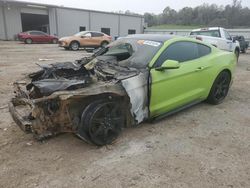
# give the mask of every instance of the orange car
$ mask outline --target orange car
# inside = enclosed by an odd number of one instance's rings
[[[64,37],[59,40],[59,45],[60,47],[64,47],[66,49],[70,49],[75,51],[79,49],[81,47],[86,47],[95,48],[108,45],[111,42],[112,38],[111,36],[105,34],[100,32],[90,31],[82,31],[84,32],[80,32],[72,36]]]

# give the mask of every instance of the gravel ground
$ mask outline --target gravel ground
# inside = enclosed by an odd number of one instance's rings
[[[99,187],[103,188],[118,187],[137,187],[185,187],[204,188],[208,187],[215,188],[220,187],[231,188],[250,187],[250,54],[241,54],[233,85],[226,100],[220,105],[214,106],[203,103],[152,124],[145,123],[135,128],[126,129],[115,144],[104,147],[98,147],[85,143],[71,134],[63,134],[42,143],[35,141],[32,136],[22,132],[13,121],[6,106],[12,95],[12,82],[23,78],[25,74],[38,69],[35,63],[48,63],[75,60],[87,54],[83,51],[73,52],[60,49],[56,45],[44,44],[27,45],[15,42],[0,42],[0,167],[0,187],[19,187],[23,188],[36,187]],[[52,60],[39,62],[39,58]]]

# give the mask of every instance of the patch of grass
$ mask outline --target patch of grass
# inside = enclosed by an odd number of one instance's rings
[[[150,29],[192,29],[201,28],[205,26],[197,25],[181,25],[167,24],[163,24],[165,25],[160,25],[149,27],[147,28]]]

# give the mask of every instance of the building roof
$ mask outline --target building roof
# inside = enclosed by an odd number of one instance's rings
[[[107,14],[119,15],[124,16],[135,17],[144,18],[144,16],[139,14],[138,15],[128,14],[117,13],[101,11],[85,9],[69,7],[60,6],[56,5],[48,4],[36,3],[24,1],[12,0],[1,0],[0,3],[1,4],[11,4],[22,5],[35,8],[48,8],[46,7],[55,8],[59,8],[75,10],[84,11],[100,13]]]

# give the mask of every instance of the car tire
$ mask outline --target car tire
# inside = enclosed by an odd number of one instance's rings
[[[26,40],[25,38],[25,43],[28,44],[32,44],[33,42],[33,40],[29,38],[27,38]]]
[[[109,43],[107,41],[103,41],[101,44],[101,47],[105,48]]]
[[[70,43],[70,49],[74,51],[80,50],[79,49],[80,45],[79,44],[77,41],[74,41]]]
[[[55,44],[59,43],[58,42],[58,39],[52,39],[52,43]]]
[[[207,97],[207,102],[214,105],[220,104],[225,98],[227,96],[229,89],[231,80],[231,76],[229,72],[227,71],[222,71],[217,77],[214,82],[209,94],[208,99]]]
[[[116,101],[110,100],[101,100],[92,103],[87,106],[83,112],[81,118],[81,122],[78,131],[78,135],[85,138],[95,144],[99,146],[110,144],[115,140],[117,139],[117,138],[120,134],[124,125],[125,119],[124,121],[125,116],[120,104],[121,103]]]
[[[242,53],[246,53],[246,49],[245,47],[242,51]]]
[[[235,53],[237,60],[238,61],[240,53],[240,51],[241,50],[237,49],[236,48]]]

